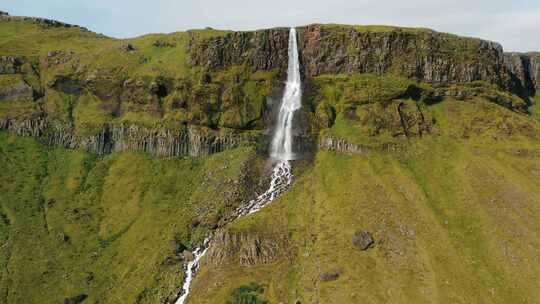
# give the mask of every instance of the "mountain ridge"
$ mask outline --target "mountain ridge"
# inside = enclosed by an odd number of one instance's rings
[[[4,102],[0,117],[2,127],[18,134],[32,134],[45,137],[43,141],[67,147],[77,147],[100,154],[123,149],[114,147],[139,147],[156,155],[186,155],[188,150],[176,146],[208,145],[207,151],[218,151],[235,146],[221,143],[243,141],[245,130],[254,131],[247,143],[255,141],[264,147],[274,107],[280,91],[286,64],[287,29],[279,28],[242,32],[199,30],[164,35],[154,34],[126,40],[111,39],[82,29],[82,38],[77,32],[80,28],[60,23],[38,21],[36,29],[31,26],[36,20],[22,17],[4,17],[4,27],[24,28],[30,36],[35,31],[51,36],[50,41],[54,42],[58,34],[65,36],[64,43],[40,49],[43,54],[23,55],[27,51],[34,52],[35,48],[24,47],[10,51],[11,45],[20,45],[18,36],[9,36],[0,51],[3,55],[0,68],[5,85],[0,97]],[[454,95],[464,99],[486,94],[496,102],[512,109],[527,112],[538,85],[538,56],[503,54],[501,45],[475,38],[465,38],[424,29],[369,26],[320,25],[314,24],[299,28],[300,58],[307,87],[317,83],[317,77],[323,75],[370,73],[382,78],[401,77],[410,84],[395,92],[394,98],[416,91],[415,95],[434,96]],[[307,138],[306,148],[315,144],[318,131],[308,125],[314,125],[309,113],[304,116],[303,138]],[[201,143],[192,143],[167,135],[173,128],[201,134]],[[146,144],[136,133],[116,132],[117,128],[145,130],[165,134]],[[499,88],[481,84],[468,89],[468,82],[485,81]],[[382,81],[374,77],[371,81],[375,86]],[[497,91],[507,91],[520,97],[514,97]],[[190,155],[206,154],[193,149]],[[221,138],[223,132],[232,134]],[[92,46],[91,41],[101,46]],[[24,101],[38,101],[33,104]]]
[[[185,266],[193,257],[192,251],[210,234],[216,235],[216,244],[201,261],[201,269],[193,281],[188,303],[296,303],[534,303],[539,297],[540,215],[540,127],[538,54],[505,53],[498,43],[420,29],[399,29],[384,26],[312,25],[297,28],[302,78],[302,106],[294,117],[294,147],[303,157],[292,162],[293,183],[282,195],[259,212],[231,222],[236,211],[267,188],[274,163],[268,157],[268,147],[279,106],[287,64],[288,28],[241,32],[206,29],[143,36],[130,39],[114,39],[76,27],[29,18],[0,16],[0,293],[1,303],[175,303],[182,288]],[[359,246],[358,238],[364,238],[366,246]]]

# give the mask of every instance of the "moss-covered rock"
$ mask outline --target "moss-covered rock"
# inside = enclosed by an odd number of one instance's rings
[[[16,75],[0,75],[0,102],[13,101],[33,101],[34,97],[34,93],[32,87],[27,84],[24,80],[23,76],[15,74]]]

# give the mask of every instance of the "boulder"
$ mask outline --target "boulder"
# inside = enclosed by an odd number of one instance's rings
[[[352,242],[354,246],[363,251],[364,251],[368,249],[373,246],[375,242],[371,233],[366,231],[362,231],[355,233],[352,239]]]
[[[64,304],[79,304],[83,302],[88,296],[85,294],[80,294],[78,295],[70,298],[66,298],[64,301]]]
[[[184,260],[188,261],[192,261],[194,258],[194,256],[192,252],[187,250],[184,250],[182,253],[182,254],[184,258]]]
[[[153,43],[153,47],[154,46],[158,48],[171,48],[176,46],[176,43],[166,41],[162,40],[157,40]]]
[[[57,240],[61,242],[65,242],[66,243],[70,241],[70,236],[63,232],[59,232],[57,235]]]
[[[16,74],[21,72],[21,66],[25,63],[24,59],[18,56],[0,56],[0,75],[9,74]]]
[[[321,273],[320,277],[321,281],[325,282],[334,281],[338,279],[341,273],[341,271],[339,270],[334,270],[330,271]]]
[[[125,43],[119,46],[120,49],[126,52],[134,52],[138,49],[135,46],[129,43]]]

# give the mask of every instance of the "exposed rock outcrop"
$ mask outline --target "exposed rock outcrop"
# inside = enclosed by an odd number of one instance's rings
[[[512,76],[515,83],[516,90],[515,91],[522,96],[527,96],[534,95],[536,91],[540,90],[540,53],[505,53],[505,63]]]
[[[340,26],[326,27],[318,25],[309,25],[300,36],[300,48],[306,75],[312,76],[330,73],[362,73],[383,74],[389,72],[395,72],[408,77],[432,83],[460,83],[478,80],[484,80],[504,87],[508,87],[508,76],[505,71],[502,47],[497,43],[477,39],[461,37],[422,29],[402,29],[396,28],[389,30],[379,31],[359,30],[350,26]]]
[[[203,40],[191,40],[189,48],[190,56],[190,64],[195,65],[204,66],[210,68],[216,68],[244,64],[255,70],[267,70],[278,69],[285,73],[288,61],[288,29],[282,28],[273,29],[249,32],[235,32],[228,34]]]
[[[251,233],[233,232],[226,230],[217,232],[212,241],[208,251],[206,261],[212,265],[216,266],[233,263],[246,266],[253,265],[267,264],[279,257],[283,257],[286,253],[286,240],[278,237],[263,236]]]
[[[120,49],[123,51],[128,52],[128,53],[137,51],[137,48],[133,45],[129,43],[124,43],[120,45],[119,48]]]
[[[367,250],[368,249],[373,246],[375,242],[371,233],[367,231],[359,231],[353,235],[352,242],[354,246],[363,251]]]
[[[390,28],[383,30],[358,29],[352,26],[328,26],[316,24],[298,28],[300,57],[304,75],[310,77],[326,74],[355,73],[370,73],[379,75],[390,72],[432,83],[465,83],[480,80],[495,84],[502,88],[513,89],[512,77],[505,65],[503,49],[499,44],[479,39],[461,37],[422,29],[412,29]],[[203,40],[193,41],[190,48],[191,64],[214,68],[245,64],[257,70],[279,69],[285,71],[287,60],[286,54],[288,34],[287,29],[271,29],[252,32],[237,32]]]
[[[118,151],[144,151],[157,156],[205,155],[246,144],[267,145],[275,109],[281,96],[281,80],[285,74],[288,61],[288,28],[276,28],[249,32],[216,31],[202,35],[195,31],[186,33],[183,41],[168,37],[155,41],[154,47],[187,47],[189,72],[137,76],[118,66],[93,66],[83,62],[84,55],[68,50],[51,49],[41,58],[18,56],[0,56],[0,101],[12,102],[0,116],[0,126],[16,134],[38,137],[45,143],[102,154]],[[324,91],[314,85],[323,74],[368,74],[375,79],[363,88],[351,76],[350,87],[342,91],[348,104],[343,114],[359,125],[366,136],[376,136],[385,131],[393,137],[414,137],[429,133],[433,122],[419,107],[399,102],[410,99],[423,103],[437,102],[446,97],[469,99],[479,96],[516,111],[526,112],[529,103],[498,89],[510,90],[525,97],[530,96],[540,84],[540,54],[504,54],[498,43],[435,32],[430,30],[387,27],[370,27],[314,24],[298,28],[299,53],[305,88],[305,108],[295,119],[294,145],[299,154],[314,151],[317,145],[323,149],[356,154],[367,154],[371,149],[330,137],[315,139],[320,130],[331,128],[335,121],[337,112],[320,97]],[[409,80],[414,84],[393,92],[377,87],[382,74]],[[64,23],[37,18],[13,17],[1,14],[3,21],[28,20],[47,27],[72,27]],[[127,41],[116,41],[116,46],[128,53],[138,49]],[[376,108],[398,100],[397,105],[388,110]],[[144,58],[146,50],[136,51]],[[169,126],[152,128],[143,125]],[[411,78],[422,81],[420,86]],[[385,94],[370,94],[378,90]],[[477,80],[486,86],[476,85]],[[36,101],[25,104],[20,101]]]
[[[34,97],[33,88],[20,79],[15,79],[12,84],[4,86],[0,86],[0,102],[5,101],[32,101]],[[0,82],[2,82],[2,78],[7,76],[0,76]]]
[[[16,74],[21,72],[21,67],[24,63],[25,62],[23,58],[19,56],[0,56],[0,75],[11,74]]]
[[[184,128],[175,130],[163,128],[149,128],[136,125],[105,125],[102,130],[93,135],[83,137],[77,136],[72,127],[56,121],[51,121],[42,117],[22,121],[6,119],[0,120],[0,129],[4,129],[21,136],[29,136],[36,137],[45,144],[74,149],[78,149],[97,154],[107,154],[112,152],[133,151],[139,151],[146,152],[154,156],[164,157],[173,156],[201,156],[208,155],[244,145],[253,145],[259,140],[257,136],[232,131],[228,132],[217,132],[194,127]]]
[[[384,143],[381,145],[376,147],[351,143],[345,139],[341,138],[327,137],[320,137],[318,148],[321,150],[347,154],[367,156],[375,152],[387,152],[396,151],[400,148],[398,145],[390,143]]]
[[[334,151],[339,153],[343,153],[360,155],[364,155],[366,156],[372,154],[372,149],[364,146],[353,144],[344,139],[328,137],[324,138],[321,138],[319,142],[319,149],[324,150],[330,151]]]

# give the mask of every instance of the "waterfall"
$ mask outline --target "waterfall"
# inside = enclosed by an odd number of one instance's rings
[[[292,180],[292,169],[289,161],[298,157],[294,152],[293,141],[293,120],[295,112],[301,108],[301,98],[302,94],[300,68],[297,41],[297,36],[295,28],[291,28],[289,35],[287,80],[285,89],[281,103],[278,118],[270,148],[270,156],[277,161],[274,167],[269,188],[262,194],[255,199],[238,209],[234,215],[238,217],[256,212],[272,201],[289,186]]]
[[[181,295],[176,302],[176,304],[181,304],[185,303],[188,295],[190,286],[195,274],[198,269],[200,260],[205,254],[208,249],[208,244],[210,240],[209,238],[206,238],[202,246],[197,248],[192,252],[194,257],[192,261],[188,262],[186,269],[186,273]]]
[[[290,160],[297,158],[293,150],[293,120],[295,112],[301,108],[301,81],[296,32],[295,28],[291,28],[289,35],[287,80],[284,94],[282,98],[278,119],[274,133],[270,149],[270,156],[277,161],[273,169],[269,188],[262,194],[236,210],[233,214],[233,220],[248,214],[255,213],[271,202],[284,191],[286,190],[291,183],[293,178]],[[199,262],[209,248],[211,239],[207,238],[202,245],[193,251],[194,259],[187,264],[185,278],[182,290],[176,304],[184,304],[189,294],[191,283],[199,267]]]
[[[296,32],[295,28],[291,28],[289,36],[288,63],[287,79],[286,86],[280,108],[277,124],[271,146],[270,155],[275,159],[283,161],[293,160],[295,157],[293,150],[293,138],[292,134],[294,113],[301,108],[301,81],[299,60],[297,44]]]

